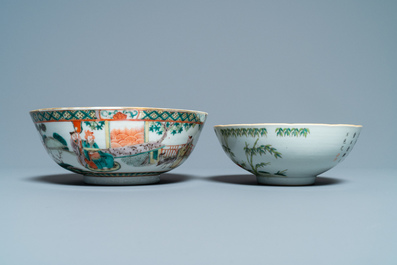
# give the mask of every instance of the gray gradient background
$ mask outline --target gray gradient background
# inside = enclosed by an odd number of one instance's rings
[[[395,165],[395,155],[391,146],[395,146],[396,118],[397,50],[397,2],[390,1],[91,1],[1,1],[0,16],[1,104],[4,125],[0,138],[4,141],[1,157],[10,166],[21,166],[20,161],[9,157],[25,156],[24,166],[53,166],[53,162],[46,158],[27,112],[36,108],[78,106],[150,106],[202,110],[210,114],[198,146],[185,167],[223,167],[232,165],[224,156],[211,127],[216,124],[278,122],[350,123],[364,125],[364,130],[354,153],[343,163],[355,167],[389,167]]]
[[[330,177],[336,176],[345,169],[350,171],[354,180],[354,172],[369,172],[377,178],[396,169],[396,147],[397,23],[397,1],[6,1],[0,0],[0,80],[1,94],[0,103],[3,125],[0,135],[2,146],[0,157],[5,170],[1,181],[11,181],[14,170],[16,176],[29,178],[29,169],[37,176],[48,174],[68,174],[50,159],[44,150],[28,114],[30,110],[49,107],[112,106],[164,107],[207,111],[209,115],[197,146],[189,159],[174,172],[204,177],[219,174],[246,174],[226,157],[217,141],[212,128],[216,124],[280,122],[341,123],[362,124],[364,128],[355,149],[341,165],[327,173]],[[183,235],[175,230],[160,235],[172,237],[185,252],[181,253],[170,249],[161,253],[163,259],[146,261],[150,264],[176,264],[174,257],[184,257],[182,264],[194,264],[188,257],[195,257],[198,264],[208,264],[203,256],[197,261],[197,255],[202,250],[206,258],[218,251],[227,256],[221,249],[222,241],[218,241],[220,249],[200,248],[202,242],[213,242],[210,222],[206,224],[208,230],[199,229],[194,236],[198,241],[188,241],[198,252],[184,250]],[[25,240],[36,246],[36,251],[28,252],[31,261],[39,261],[43,263],[44,247],[55,253],[49,236],[37,243],[28,236],[21,234],[18,240],[12,232],[2,240],[15,243],[15,247],[5,248],[3,255],[10,265],[15,257],[10,254],[19,249],[26,252],[29,248],[17,244]],[[147,244],[133,260],[145,264],[145,254],[159,242],[163,246],[169,243],[152,235],[153,240],[141,241]],[[57,192],[46,187],[37,192],[25,182],[22,189],[33,198],[50,198]],[[63,236],[67,243],[58,243],[67,251],[76,250],[79,245],[78,234],[67,230]],[[139,250],[139,242],[132,243],[122,236],[123,228],[118,235],[107,233],[103,222],[95,225],[112,240],[129,244]],[[183,191],[177,201],[185,200],[184,208],[190,203],[201,211],[191,218],[205,218],[208,213],[198,200],[190,201],[182,196],[190,194]],[[54,212],[33,208],[20,211],[20,217],[35,219],[34,211],[52,219]],[[111,217],[100,216],[103,211],[114,209],[111,204],[100,202],[91,215],[111,222]],[[67,218],[74,208],[65,206],[70,212],[62,213],[53,197],[58,222],[70,223]],[[67,191],[63,188],[60,193],[66,201],[71,200],[78,206],[79,191]],[[3,189],[3,200],[19,189],[18,182],[9,183],[9,190]],[[196,196],[210,196],[203,204],[211,207],[211,199],[218,200],[216,191]],[[258,239],[249,253],[254,259],[261,250],[254,248],[264,242]],[[63,255],[64,264],[78,263],[78,257]],[[11,219],[5,223],[12,226],[8,232],[27,226],[17,225]],[[236,209],[228,208],[224,215],[246,208],[243,201]],[[230,265],[244,260],[251,264],[248,257],[227,260]],[[88,252],[95,256],[95,251],[84,245],[87,252],[73,252],[82,257]],[[148,210],[146,219],[159,218],[156,211]],[[112,252],[116,259],[124,257],[122,248]],[[163,205],[162,213],[182,214]],[[232,252],[237,253],[240,232],[235,246],[228,245]],[[147,234],[133,234],[139,238],[150,238],[150,228]],[[179,185],[210,185],[195,181]],[[152,206],[157,203],[154,196],[145,202]],[[326,248],[337,245],[338,241],[334,238]],[[104,253],[93,235],[93,244]],[[226,235],[235,230],[232,221]],[[313,261],[319,264],[317,259],[307,258],[306,265]],[[4,217],[10,210],[3,204]],[[316,246],[316,240],[309,240],[309,246]],[[47,259],[48,264],[54,264],[55,257]],[[284,254],[270,256],[275,261]],[[105,194],[107,189],[99,188],[99,194]],[[396,243],[394,235],[386,242]],[[156,189],[152,186],[136,190]],[[281,232],[275,236],[288,238]],[[58,231],[53,226],[48,233]],[[387,261],[392,261],[392,254],[387,256]],[[144,230],[147,223],[139,223]],[[395,188],[395,177],[390,179]],[[97,259],[97,264],[108,259]],[[47,233],[38,229],[36,234]],[[360,248],[352,252],[359,255]],[[271,242],[263,245],[271,248]],[[109,193],[116,194],[113,187]],[[120,211],[127,210],[120,205]],[[61,175],[66,178],[74,175]]]

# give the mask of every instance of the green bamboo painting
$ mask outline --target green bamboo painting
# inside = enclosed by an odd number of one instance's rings
[[[251,169],[249,171],[256,175],[260,175],[260,173],[266,174],[270,174],[269,172],[263,171],[258,170],[268,165],[270,165],[270,162],[266,162],[258,163],[254,164],[253,160],[254,156],[260,155],[258,156],[260,156],[264,155],[268,153],[272,155],[277,159],[278,158],[282,158],[282,154],[275,148],[270,145],[263,145],[257,146],[257,144],[259,140],[259,137],[255,142],[253,146],[251,148],[247,142],[245,142],[245,146],[244,149],[248,164],[249,165]],[[242,166],[246,168],[247,168],[247,165],[243,162]]]
[[[222,136],[226,137],[233,136],[235,137],[240,136],[250,136],[254,137],[259,136],[267,136],[267,132],[266,128],[232,128],[228,129],[221,129],[220,131]]]
[[[277,136],[283,137],[285,136],[296,137],[303,136],[306,138],[309,133],[310,135],[310,130],[307,128],[276,128],[275,131]]]
[[[280,170],[275,173],[272,173],[262,170],[267,166],[271,164],[270,162],[266,162],[256,163],[254,161],[256,156],[263,156],[269,154],[273,156],[277,159],[281,159],[282,155],[278,150],[271,145],[258,144],[259,139],[263,136],[267,136],[268,132],[266,128],[226,128],[219,131],[220,136],[223,140],[222,145],[223,150],[227,153],[233,162],[247,170],[252,173],[256,175],[269,175],[286,176],[287,169],[283,170]],[[248,142],[245,142],[244,152],[246,157],[246,161],[238,161],[235,155],[229,146],[228,141],[228,137],[240,137],[238,136],[253,137],[258,137],[251,148]],[[305,133],[309,133],[304,131],[303,130],[302,135]]]

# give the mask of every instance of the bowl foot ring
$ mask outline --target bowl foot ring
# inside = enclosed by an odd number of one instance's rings
[[[272,185],[293,186],[307,185],[311,185],[315,183],[316,177],[317,176],[297,177],[287,177],[279,176],[270,175],[266,176],[257,176],[257,181],[259,184]]]
[[[88,184],[101,185],[141,185],[158,183],[160,180],[160,175],[140,176],[135,176],[109,177],[105,177],[91,176],[85,175],[84,178],[84,182]]]

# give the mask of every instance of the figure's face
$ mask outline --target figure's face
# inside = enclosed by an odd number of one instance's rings
[[[94,140],[93,136],[89,136],[88,135],[87,140],[89,143],[93,143],[94,141]]]
[[[72,140],[77,141],[75,140],[80,140],[81,139],[79,134],[76,132],[71,135]]]

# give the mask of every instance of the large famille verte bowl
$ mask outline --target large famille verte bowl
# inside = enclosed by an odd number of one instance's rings
[[[197,142],[207,116],[205,112],[185,110],[154,108],[122,107],[87,107],[85,108],[62,108],[40,109],[31,111],[30,114],[36,126],[46,150],[58,165],[73,172],[84,175],[84,181],[91,184],[114,185],[149,184],[159,182],[159,175],[181,165],[191,153]]]
[[[244,169],[256,175],[258,183],[274,185],[308,185],[314,183],[316,176],[330,169],[342,161],[349,155],[359,136],[362,126],[358,125],[332,124],[287,124],[289,123],[269,124],[266,123],[262,124],[253,124],[219,125],[214,127],[215,131],[224,151],[233,162]]]

